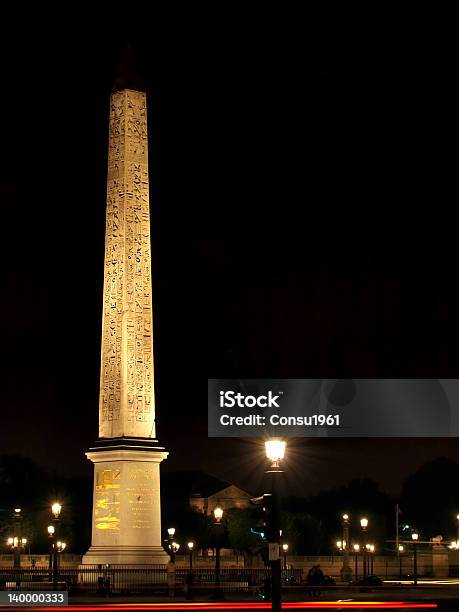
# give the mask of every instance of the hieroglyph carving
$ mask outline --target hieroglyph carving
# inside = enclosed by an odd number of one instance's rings
[[[146,93],[129,90],[114,91],[111,96],[107,193],[104,287],[99,417],[99,437],[106,438],[124,436],[155,437],[154,383],[153,358],[151,274],[147,121]]]

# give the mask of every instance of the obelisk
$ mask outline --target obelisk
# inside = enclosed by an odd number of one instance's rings
[[[161,544],[160,477],[160,463],[168,454],[156,439],[155,419],[150,224],[147,115],[146,93],[138,77],[129,49],[111,94],[110,108],[104,278],[99,409],[99,438],[86,455],[94,464],[93,516],[92,521],[92,546],[82,560],[84,564],[166,564],[169,559]]]

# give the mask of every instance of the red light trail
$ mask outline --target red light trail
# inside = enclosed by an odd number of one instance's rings
[[[105,604],[83,604],[63,606],[43,607],[30,606],[37,611],[48,611],[53,610],[89,612],[89,610],[100,611],[105,611],[109,610],[121,612],[127,610],[153,610],[164,611],[187,610],[207,611],[222,610],[271,610],[271,602],[224,602],[220,603],[212,602],[175,602],[173,603],[137,603]],[[286,609],[336,610],[358,609],[365,610],[404,610],[437,609],[437,604],[431,603],[394,602],[344,601],[304,601],[302,602],[284,602],[281,608]]]

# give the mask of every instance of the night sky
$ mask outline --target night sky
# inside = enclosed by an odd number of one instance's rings
[[[448,42],[403,36],[337,35],[326,23],[304,25],[292,17],[278,21],[274,14],[242,19],[229,15],[209,28],[196,10],[135,26],[130,36],[149,87],[150,172],[154,299],[156,396],[159,439],[172,452],[163,469],[202,469],[255,490],[264,464],[258,444],[245,441],[207,440],[207,378],[280,377],[459,377],[456,188],[457,104],[453,96],[457,78]],[[109,94],[128,28],[88,27],[88,18],[76,15],[62,29],[46,23],[7,27],[2,39],[2,156],[0,185],[2,209],[2,388],[0,453],[22,453],[60,475],[90,475],[91,467],[83,454],[97,435]],[[290,461],[290,490],[304,495],[362,475],[376,479],[389,492],[398,492],[402,479],[428,459],[443,455],[459,460],[457,440],[322,440],[294,443]]]

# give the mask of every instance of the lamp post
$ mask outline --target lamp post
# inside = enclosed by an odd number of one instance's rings
[[[168,535],[167,542],[167,547],[170,555],[170,559],[167,565],[167,571],[168,591],[170,597],[174,597],[175,591],[175,554],[179,548],[179,544],[174,541],[174,536],[176,531],[174,527],[169,527],[167,530]]]
[[[457,529],[456,538],[456,547],[459,548],[459,514],[457,514],[456,519],[456,525]]]
[[[174,542],[175,528],[171,527],[167,529],[168,537],[168,547],[170,554],[170,561],[175,564],[175,547],[173,546]]]
[[[10,546],[13,554],[13,560],[14,558],[13,567],[16,569],[20,569],[20,550],[25,546],[27,542],[27,538],[19,538],[17,536],[13,537],[9,537],[7,540],[7,545]]]
[[[368,549],[370,556],[370,575],[372,576],[374,572],[374,559],[375,547],[373,544],[369,544]]]
[[[222,520],[224,512],[222,508],[218,505],[213,509],[214,518],[215,540],[216,548],[215,571],[215,583],[214,596],[216,600],[222,597],[222,594],[220,584],[220,559],[221,533]]]
[[[51,511],[53,515],[53,528],[51,532],[48,526],[48,533],[52,538],[52,572],[53,590],[57,590],[58,574],[58,547],[56,543],[55,544],[55,539],[58,535],[58,531],[60,520],[60,516],[62,508],[61,504],[58,502],[54,502],[51,507]]]
[[[360,545],[358,544],[354,544],[353,547],[354,552],[355,556],[355,580],[359,579],[358,578],[358,554],[360,549]]]
[[[61,541],[57,541],[56,544],[56,561],[58,569],[59,571],[60,567],[60,557],[61,553],[63,553],[66,547],[66,543]]]
[[[266,473],[269,477],[271,481],[272,515],[268,531],[269,559],[271,563],[272,589],[272,610],[275,612],[280,612],[281,608],[281,562],[279,556],[280,534],[280,513],[278,489],[278,481],[279,477],[283,472],[280,467],[280,463],[285,454],[286,442],[276,439],[272,439],[265,442],[266,455],[270,463]]]
[[[417,586],[418,582],[418,577],[417,556],[417,543],[419,536],[418,532],[413,532],[411,535],[413,543],[413,547],[414,551],[413,560],[414,582],[414,586]]]
[[[18,507],[14,509],[14,534],[13,557],[13,567],[19,569],[21,566],[21,559],[22,537],[22,519],[21,508]]]
[[[399,563],[399,578],[401,581],[402,577],[402,561],[403,557],[404,547],[403,545],[399,545],[398,547]]]
[[[350,567],[349,558],[349,526],[350,524],[349,515],[346,513],[341,516],[343,533],[342,546],[343,559],[342,570],[342,576],[344,581],[349,581],[352,576],[352,572]]]
[[[187,543],[187,545],[189,553],[189,568],[191,572],[193,565],[193,554],[194,542],[191,541]]]
[[[286,542],[282,545],[282,549],[284,558],[284,571],[288,570],[287,569],[287,554],[289,546]]]
[[[54,546],[54,539],[55,529],[54,525],[50,525],[47,527],[47,531],[49,540],[49,577],[51,581],[52,579],[53,562]]]
[[[366,579],[367,577],[367,550],[366,546],[364,546],[363,551],[363,578]],[[360,522],[361,530],[364,537],[366,530],[367,532],[368,524],[369,522],[367,518],[363,517],[365,518],[360,519]]]

